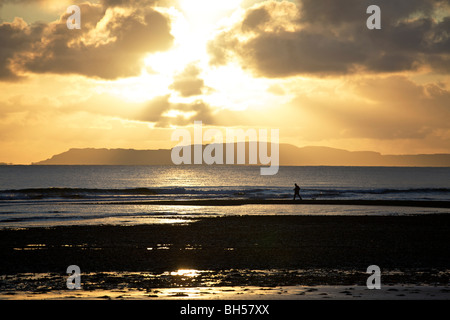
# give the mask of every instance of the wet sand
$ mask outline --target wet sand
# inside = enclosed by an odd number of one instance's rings
[[[145,205],[169,205],[174,206],[178,205],[185,206],[232,206],[255,205],[330,205],[341,205],[364,206],[382,206],[405,207],[445,208],[450,208],[450,201],[438,201],[416,200],[343,200],[313,199],[296,200],[288,199],[209,199],[191,200],[158,200],[136,201],[129,202],[125,201],[115,202],[106,202],[102,204],[114,205],[118,204],[122,205],[126,204]]]
[[[337,287],[340,291],[322,296],[335,297],[348,286],[365,288],[367,277],[366,270],[369,265],[379,265],[384,288],[396,288],[402,286],[437,288],[428,296],[448,299],[448,286],[450,282],[450,215],[429,215],[415,216],[252,216],[205,218],[182,224],[170,224],[127,226],[82,226],[26,229],[22,230],[0,230],[0,254],[2,258],[0,268],[1,298],[21,298],[20,292],[47,294],[65,292],[66,268],[70,265],[77,265],[81,268],[83,292],[123,290],[127,293],[140,292],[145,298],[168,296],[156,293],[152,290],[172,290],[176,288],[217,288],[240,288],[238,298],[251,292],[243,288],[284,288],[286,294],[270,291],[278,296],[302,298],[299,287]],[[394,297],[393,291],[383,291]]]
[[[0,300],[130,300],[152,300],[156,301],[187,300],[191,301],[196,300],[325,300],[329,299],[342,300],[450,300],[450,286],[418,286],[410,285],[384,286],[379,290],[371,290],[363,286],[328,286],[324,285],[312,286],[305,286],[297,285],[293,286],[261,287],[253,286],[205,287],[160,288],[151,290],[123,288],[118,289],[76,290],[26,291],[0,293]]]

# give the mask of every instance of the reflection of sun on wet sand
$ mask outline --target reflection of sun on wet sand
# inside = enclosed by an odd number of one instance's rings
[[[17,299],[24,297],[28,299],[43,298],[93,298],[154,299],[195,298],[209,299],[272,298],[278,297],[283,299],[344,298],[352,297],[401,299],[418,297],[448,299],[450,270],[449,242],[450,215],[431,214],[415,216],[241,216],[198,219],[192,223],[126,226],[83,226],[0,230],[0,253],[2,260],[0,266],[1,298]],[[65,268],[74,264],[81,268],[82,291],[67,291]],[[369,290],[365,287],[368,276],[367,267],[375,264],[381,268],[382,290]]]
[[[9,293],[4,294],[0,293],[0,299],[41,300],[45,299],[72,300],[86,299],[91,300],[175,300],[197,300],[310,300],[329,299],[348,300],[376,300],[380,299],[399,300],[432,300],[436,299],[445,300],[450,300],[450,287],[402,285],[385,287],[380,290],[370,290],[365,287],[353,286],[298,286],[258,287],[248,286],[214,287],[172,288],[155,289],[150,291],[130,289],[95,290],[91,291],[81,290],[71,292],[67,290],[43,292],[22,292],[13,294]]]

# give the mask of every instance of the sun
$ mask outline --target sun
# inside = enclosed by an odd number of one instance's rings
[[[180,72],[184,67],[190,63],[195,62],[202,66],[207,66],[209,59],[207,52],[207,42],[213,37],[219,21],[230,16],[235,11],[240,9],[240,4],[242,0],[229,0],[225,1],[211,0],[180,0],[178,9],[171,8],[163,13],[170,15],[172,24],[171,27],[171,32],[175,39],[174,45],[172,49],[166,52],[162,52],[148,55],[145,60],[145,64],[148,69],[167,76],[173,76],[176,72]]]
[[[241,9],[240,4],[242,0],[229,0],[225,1],[211,0],[179,0],[179,7],[164,8],[157,8],[164,14],[170,16],[171,24],[171,32],[174,37],[174,44],[171,50],[149,54],[145,58],[141,76],[129,82],[123,84],[122,90],[119,84],[115,87],[114,95],[122,97],[128,101],[141,102],[163,95],[171,94],[169,87],[173,81],[173,77],[184,70],[188,64],[195,63],[205,72],[201,75],[206,81],[210,79],[215,86],[219,87],[228,88],[230,84],[234,83],[233,78],[235,73],[221,73],[223,79],[211,78],[207,48],[208,41],[213,37],[216,30],[221,21]],[[224,93],[209,97],[211,101],[221,106],[231,103],[225,96],[229,96]],[[232,104],[236,105],[234,99]],[[235,87],[229,89],[233,91]]]

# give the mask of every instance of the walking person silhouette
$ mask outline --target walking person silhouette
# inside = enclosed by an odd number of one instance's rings
[[[297,195],[301,201],[302,199],[302,198],[299,192],[300,192],[300,188],[295,182],[295,188],[293,189],[294,191],[294,201],[296,198]]]

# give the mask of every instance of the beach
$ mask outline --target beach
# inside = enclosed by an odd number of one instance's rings
[[[149,200],[145,201],[135,201],[129,202],[125,201],[115,202],[104,202],[104,204],[111,205],[149,205],[172,206],[231,206],[254,205],[327,205],[350,206],[370,206],[375,207],[379,206],[398,207],[433,208],[450,208],[450,201],[437,201],[415,200],[344,200],[340,199],[336,200],[323,200],[309,199],[305,200],[279,199],[212,199],[210,200],[203,199],[199,200],[157,200],[153,201]],[[85,203],[88,204],[96,204],[94,203]]]
[[[386,298],[405,288],[410,288],[398,296],[412,298],[407,293],[416,294],[425,288],[432,291],[430,298],[449,299],[450,255],[450,216],[437,214],[405,216],[236,216],[192,219],[181,223],[175,223],[122,226],[105,225],[15,229],[0,229],[0,253],[2,257],[0,268],[2,288],[0,298],[9,299],[32,297],[51,298],[53,293],[62,297],[81,295],[85,298],[102,296],[122,298],[126,295],[143,298],[165,298],[164,290],[186,289],[186,293],[172,294],[177,298],[198,296],[198,292],[226,292],[229,298],[246,298],[264,293],[286,298],[304,298],[321,288],[326,291],[320,298],[336,292],[337,298],[346,296],[340,292],[352,293],[355,288],[367,291],[366,282],[370,275],[366,273],[368,266],[377,265],[381,270],[382,290],[378,290],[376,297]],[[82,290],[71,291],[66,289],[67,269],[71,265],[80,266]]]

